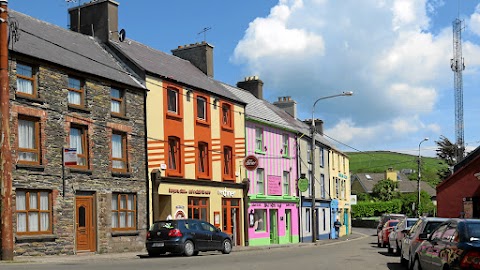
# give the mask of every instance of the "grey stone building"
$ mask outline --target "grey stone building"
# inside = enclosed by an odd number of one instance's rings
[[[9,66],[11,118],[10,122],[13,169],[13,221],[14,251],[16,256],[64,254],[74,254],[80,252],[93,252],[104,253],[143,250],[146,228],[146,138],[145,109],[146,91],[142,83],[130,74],[103,46],[98,40],[33,18],[11,10],[10,18],[18,23],[19,40],[10,39],[9,50],[10,57]]]

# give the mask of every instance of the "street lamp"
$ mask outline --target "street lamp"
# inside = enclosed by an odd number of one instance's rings
[[[417,213],[420,218],[420,201],[421,203],[420,195],[421,187],[420,189],[421,173],[421,153],[420,155],[421,148],[420,148],[422,143],[429,140],[429,138],[425,138],[419,143],[418,160],[418,175],[417,182],[418,198]]]
[[[311,199],[312,203],[311,208],[311,214],[312,236],[312,242],[316,242],[316,237],[317,235],[316,228],[315,201],[316,203],[315,194],[315,147],[315,135],[316,131],[315,126],[314,113],[315,107],[318,101],[331,98],[343,96],[352,96],[354,92],[350,91],[346,91],[339,94],[318,98],[314,103],[312,108],[311,129],[311,154],[310,152],[312,163],[311,178]]]

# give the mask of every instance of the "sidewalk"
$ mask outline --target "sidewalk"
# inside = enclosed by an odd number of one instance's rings
[[[60,263],[80,261],[89,260],[87,261],[100,260],[106,260],[133,259],[144,258],[148,257],[146,250],[135,252],[116,253],[106,254],[82,253],[75,255],[60,255],[38,256],[22,256],[14,257],[14,261],[0,261],[0,265],[4,264],[31,263]],[[260,250],[264,250],[280,248],[293,248],[313,246],[318,246],[332,244],[364,238],[368,236],[364,234],[356,232],[354,232],[348,236],[344,236],[338,239],[333,239],[319,240],[315,243],[303,243],[281,244],[262,246],[234,246],[232,252],[242,252]]]

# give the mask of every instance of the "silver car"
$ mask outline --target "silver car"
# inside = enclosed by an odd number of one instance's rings
[[[388,252],[391,253],[398,255],[400,254],[402,247],[402,242],[405,235],[416,222],[417,222],[418,218],[408,218],[401,220],[397,225],[392,233],[390,233],[389,237]]]
[[[407,266],[408,264],[408,269],[412,269],[413,257],[415,254],[416,248],[424,241],[419,238],[420,234],[424,235],[428,235],[435,229],[443,222],[449,220],[446,218],[426,217],[422,217],[418,219],[418,220],[406,234],[402,242],[402,247],[400,255],[400,261],[402,265]]]

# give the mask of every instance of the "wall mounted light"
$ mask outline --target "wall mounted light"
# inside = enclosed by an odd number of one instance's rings
[[[219,102],[219,98],[217,97],[215,97],[213,101],[214,108],[216,109]]]
[[[186,95],[187,101],[190,101],[191,97],[193,93],[193,90],[191,89],[187,89]]]

